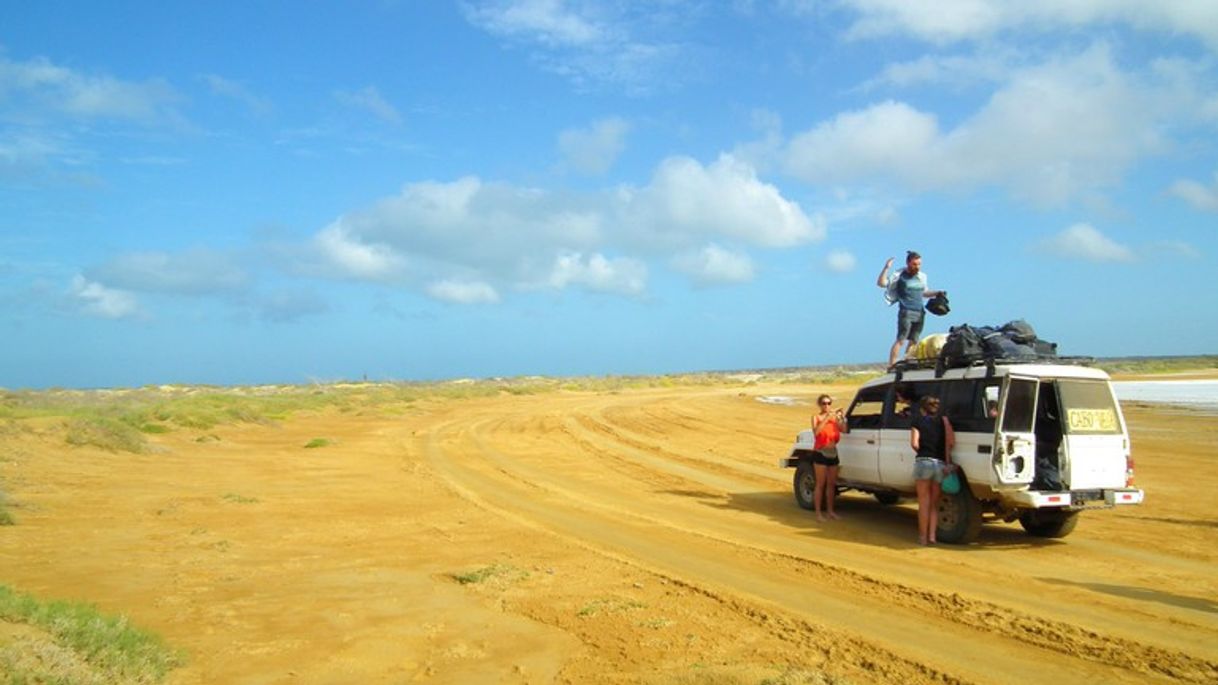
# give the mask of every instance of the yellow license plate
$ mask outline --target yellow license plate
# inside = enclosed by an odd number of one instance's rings
[[[1114,409],[1068,409],[1067,414],[1068,426],[1072,432],[1111,432],[1117,429],[1117,419]]]

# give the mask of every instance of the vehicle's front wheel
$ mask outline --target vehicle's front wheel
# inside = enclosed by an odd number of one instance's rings
[[[1038,537],[1051,538],[1061,538],[1070,534],[1077,525],[1079,511],[1070,512],[1059,510],[1033,510],[1022,513],[1019,519],[1022,526],[1028,534]]]
[[[980,534],[982,523],[982,512],[980,503],[966,485],[962,484],[960,491],[955,494],[942,494],[939,503],[937,532],[936,539],[941,542],[957,544],[967,544],[975,541]]]
[[[800,507],[806,510],[814,510],[815,474],[813,464],[806,460],[801,460],[795,471],[793,483],[795,498]]]

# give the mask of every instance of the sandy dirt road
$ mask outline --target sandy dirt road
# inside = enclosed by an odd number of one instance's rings
[[[1144,506],[1086,513],[1075,533],[1063,540],[1030,539],[1016,524],[987,526],[975,545],[918,547],[912,503],[884,506],[868,496],[848,492],[839,498],[840,521],[820,523],[793,503],[790,471],[775,467],[824,390],[848,399],[850,389],[778,385],[551,393],[417,404],[391,412],[381,408],[298,416],[277,425],[221,425],[204,437],[186,430],[156,437],[158,452],[136,455],[66,447],[54,424],[8,428],[4,437],[0,477],[21,525],[0,529],[0,582],[40,595],[84,599],[148,627],[186,651],[188,664],[170,674],[172,683],[511,682],[668,682],[1029,683],[1068,679],[1107,683],[1218,683],[1218,512],[1214,508],[1218,424],[1212,416],[1128,406]],[[333,442],[321,450],[302,447],[315,436]],[[779,394],[795,406],[758,401]]]

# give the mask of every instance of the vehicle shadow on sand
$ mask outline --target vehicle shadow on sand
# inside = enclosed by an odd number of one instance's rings
[[[1190,597],[1151,589],[1120,585],[1101,583],[1080,582],[1057,578],[1039,578],[1044,582],[1057,585],[1081,588],[1097,592],[1140,601],[1152,602],[1210,613],[1218,613],[1218,603],[1212,599],[1200,597]]]
[[[789,493],[761,492],[713,494],[704,491],[666,490],[664,494],[694,499],[704,506],[722,510],[732,510],[763,515],[778,524],[790,527],[809,537],[879,546],[895,550],[923,548],[916,541],[917,515],[916,505],[909,499],[894,505],[883,505],[870,496],[854,493],[843,493],[837,497],[835,508],[841,519],[818,522],[813,512],[800,508]],[[937,548],[950,551],[965,552],[987,549],[1051,547],[1065,543],[1061,540],[1030,537],[1018,525],[1000,524],[984,525],[978,540],[968,545],[940,544]]]

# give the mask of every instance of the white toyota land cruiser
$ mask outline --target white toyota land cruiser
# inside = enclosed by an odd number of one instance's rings
[[[995,362],[949,369],[919,368],[918,362],[902,362],[892,371],[861,386],[846,413],[846,428],[839,444],[839,490],[854,489],[870,493],[886,505],[915,494],[910,427],[919,397],[937,396],[956,433],[952,461],[960,466],[963,486],[956,495],[943,494],[939,508],[938,539],[945,542],[968,543],[978,538],[983,521],[1019,521],[1030,535],[1062,538],[1074,529],[1081,510],[1142,503],[1144,493],[1133,486],[1133,464],[1125,421],[1105,371],[1063,361]],[[804,429],[780,466],[794,468],[794,495],[801,508],[812,509],[815,478],[812,462],[814,432]]]

